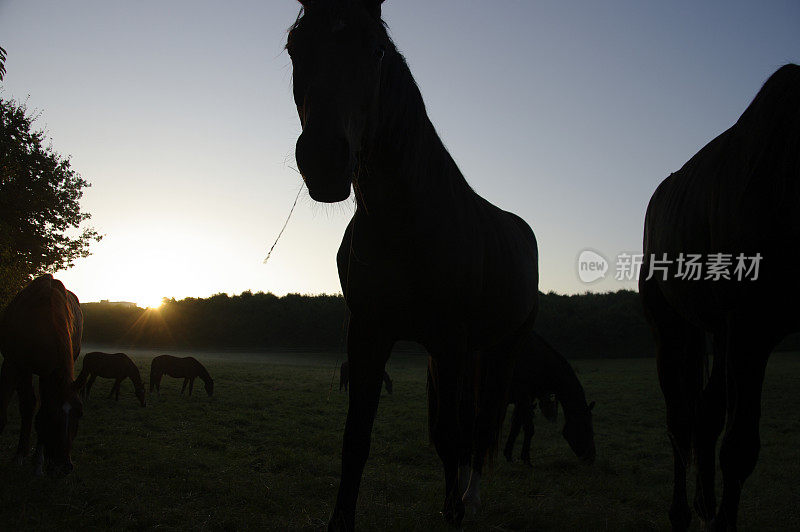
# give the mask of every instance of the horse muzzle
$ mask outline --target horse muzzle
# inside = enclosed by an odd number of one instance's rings
[[[328,203],[333,203],[345,200],[349,197],[352,177],[355,169],[356,158],[345,138],[331,139],[309,135],[307,131],[301,134],[296,145],[296,159],[299,170],[308,188],[310,196],[316,201]]]

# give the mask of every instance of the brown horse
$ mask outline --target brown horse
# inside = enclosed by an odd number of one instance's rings
[[[166,374],[171,377],[184,379],[181,396],[189,384],[189,397],[192,393],[194,380],[198,377],[204,381],[205,389],[209,396],[213,395],[214,382],[207,370],[199,361],[192,357],[176,357],[168,355],[162,355],[154,358],[151,363],[150,382],[150,394],[155,388],[160,397],[160,384],[162,376]]]
[[[349,380],[349,364],[347,361],[343,361],[340,367],[340,377],[339,388],[340,392],[343,388],[346,392],[348,390]],[[390,396],[393,392],[393,382],[388,373],[389,372],[384,371],[383,376],[383,382],[385,386],[387,392]]]
[[[412,340],[424,345],[430,356],[432,386],[429,395],[433,439],[444,470],[444,518],[458,526],[468,505],[476,508],[477,498],[464,499],[459,487],[459,462],[472,456],[469,486],[478,487],[485,457],[496,452],[515,360],[525,334],[532,329],[538,308],[538,248],[533,232],[522,218],[498,208],[475,193],[444,146],[426,112],[422,96],[405,61],[392,42],[381,18],[381,0],[301,0],[303,10],[288,35],[287,48],[293,67],[293,94],[303,131],[296,143],[296,162],[313,200],[330,203],[345,200],[355,190],[356,211],[342,239],[337,259],[340,281],[351,316],[348,331],[348,360],[350,364],[349,405],[342,446],[342,471],[336,503],[329,525],[331,529],[354,529],[358,492],[369,449],[384,368],[396,340]]]
[[[118,401],[121,384],[126,378],[130,378],[134,385],[135,393],[142,407],[146,406],[145,389],[138,369],[132,360],[125,353],[115,353],[91,352],[84,356],[82,369],[76,381],[78,387],[83,389],[84,398],[88,398],[95,379],[99,377],[116,379],[108,398],[114,397]]]
[[[514,443],[521,427],[525,431],[521,457],[524,463],[530,464],[530,443],[534,432],[533,419],[533,403],[538,399],[540,408],[547,419],[555,422],[559,402],[562,407],[565,419],[562,435],[573,451],[582,460],[588,463],[594,462],[596,454],[592,416],[591,412],[594,406],[594,402],[587,404],[584,390],[574,370],[567,360],[537,333],[533,332],[529,336],[528,349],[524,350],[518,359],[515,369],[510,400],[515,405],[510,433],[504,451],[505,457],[511,462]],[[550,400],[550,394],[554,394],[555,398]]]
[[[688,529],[691,517],[686,490],[686,473],[693,456],[698,468],[694,506],[701,519],[717,530],[735,530],[742,485],[755,468],[760,448],[759,426],[763,380],[770,352],[787,333],[798,330],[800,287],[796,270],[800,261],[800,118],[800,65],[787,65],[774,72],[736,123],[696,153],[684,166],[661,183],[649,202],[644,227],[644,255],[639,290],[656,341],[659,379],[666,405],[667,425],[674,454],[674,482],[670,518],[674,530]],[[719,453],[723,489],[719,511],[715,514],[715,447],[723,426],[725,430]],[[705,337],[707,332],[713,336],[713,368],[709,376]]]
[[[32,377],[34,373],[39,376],[41,405],[35,422],[37,437],[36,475],[44,474],[45,457],[55,473],[66,474],[73,470],[70,454],[82,412],[82,404],[78,396],[78,389],[73,379],[74,362],[80,351],[83,320],[78,299],[72,292],[67,291],[62,283],[48,274],[35,279],[11,301],[0,320],[0,351],[4,358],[0,375],[0,433],[6,425],[8,403],[14,391],[18,392],[21,426],[16,458],[19,464],[30,450],[30,434],[36,402]]]

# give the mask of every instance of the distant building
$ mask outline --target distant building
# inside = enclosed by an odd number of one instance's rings
[[[133,302],[119,301],[100,300],[100,304],[130,308],[137,307],[136,303]]]

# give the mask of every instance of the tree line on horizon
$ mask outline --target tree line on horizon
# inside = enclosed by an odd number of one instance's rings
[[[165,299],[159,309],[147,309],[104,302],[82,304],[85,322],[83,341],[90,344],[113,346],[120,348],[157,348],[247,350],[305,350],[345,352],[348,311],[342,295],[310,295],[290,294],[280,297],[270,293],[246,291],[238,295],[217,294],[207,298]],[[540,308],[535,328],[552,346],[568,358],[629,358],[654,356],[655,346],[637,291],[620,290],[615,292],[562,295],[551,292],[540,294]],[[779,348],[785,350],[800,350],[800,338],[796,335],[787,338]],[[397,349],[422,352],[421,346],[406,342],[398,344]]]

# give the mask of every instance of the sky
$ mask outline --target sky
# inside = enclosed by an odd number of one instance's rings
[[[283,49],[287,29],[297,16],[299,4],[291,0],[237,2],[143,1],[139,2],[0,0],[0,43],[8,52],[1,97],[20,99],[43,114],[37,124],[91,185],[81,204],[93,216],[89,224],[105,236],[88,257],[56,275],[84,301],[121,300],[156,306],[162,297],[202,297],[221,292],[340,293],[334,255],[353,210],[353,200],[334,205],[316,204],[303,189],[292,218],[268,263],[262,262],[285,220],[303,181],[294,169],[294,144],[301,131],[291,93],[291,62]],[[472,187],[491,202],[524,218],[534,228],[540,247],[540,290],[567,294],[635,287],[635,283],[614,280],[616,257],[621,253],[640,253],[644,212],[653,189],[708,142],[735,122],[769,75],[786,62],[800,62],[800,4],[796,0],[760,2],[524,1],[386,0],[382,11],[392,38],[409,63],[435,127]],[[608,259],[607,277],[587,284],[578,277],[577,257],[587,248]]]

